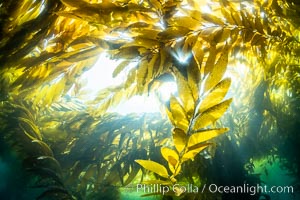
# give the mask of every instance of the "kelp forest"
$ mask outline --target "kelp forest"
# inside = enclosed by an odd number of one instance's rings
[[[134,199],[157,200],[279,200],[300,199],[300,136],[298,128],[300,117],[300,6],[299,0],[41,0],[0,0],[0,198],[7,200],[130,200]]]

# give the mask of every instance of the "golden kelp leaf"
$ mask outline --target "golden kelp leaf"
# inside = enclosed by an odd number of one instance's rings
[[[161,73],[162,72],[164,67],[165,67],[165,63],[167,58],[168,52],[167,54],[166,50],[162,49],[160,51],[160,62],[156,75]]]
[[[108,110],[110,106],[114,106],[116,105],[125,97],[129,99],[137,93],[137,88],[134,86],[129,87],[124,90],[124,88],[120,86],[116,86],[116,87],[107,88],[103,91],[100,92],[100,96],[102,93],[103,95],[108,94],[106,98],[104,99],[98,98],[101,100],[102,100],[100,105],[96,109],[94,108],[88,111],[91,112],[93,116],[97,116],[101,115],[106,112],[107,108]]]
[[[142,12],[136,11],[138,12],[132,12],[129,19],[128,17],[126,23],[143,22],[150,24],[151,24],[151,27],[159,28],[161,27],[155,27],[155,24],[156,26],[158,22],[159,24],[159,18],[154,17],[151,13]],[[126,12],[127,11],[123,12],[123,16],[126,15],[128,16],[128,11]],[[125,18],[127,17],[123,17],[123,21]],[[136,18],[133,20],[131,19]],[[149,9],[148,7],[147,11]],[[157,12],[157,10],[154,11]]]
[[[158,11],[162,9],[162,5],[160,1],[158,0],[151,0],[147,1],[155,8],[155,11]]]
[[[230,38],[231,39],[229,43],[229,45],[234,44],[240,37],[240,32],[238,28],[233,28],[235,29],[231,29],[231,33]]]
[[[223,26],[224,24],[224,20],[221,19],[217,17],[212,14],[206,13],[201,13],[201,15],[202,19],[203,19],[211,23],[212,23]]]
[[[190,30],[188,28],[182,27],[170,27],[168,28],[164,31],[160,33],[159,32],[159,36],[161,39],[165,39],[167,40],[172,39],[179,38],[186,35]]]
[[[178,164],[179,157],[176,151],[172,149],[166,147],[162,147],[161,149],[161,153],[165,160],[173,166],[176,166],[177,162]]]
[[[146,82],[150,82],[152,80],[153,76],[153,75],[155,72],[157,62],[159,62],[159,55],[161,54],[157,53],[154,53],[156,54],[152,55],[152,57],[148,64],[147,75],[147,77]]]
[[[206,143],[202,143],[194,145],[188,148],[187,147],[187,151],[191,151],[199,148],[204,146],[208,146],[214,144],[210,142],[204,142]]]
[[[167,170],[164,166],[156,162],[149,160],[135,160],[135,162],[136,162],[146,169],[155,173],[162,177],[167,178],[169,177]]]
[[[48,66],[50,65],[48,65],[44,64],[46,65],[41,65],[33,67],[32,67],[32,71],[30,71],[31,75],[31,78],[44,78],[48,77],[51,71],[52,71],[50,67]],[[29,66],[34,66],[35,65],[31,65]]]
[[[175,150],[165,147],[162,147],[161,149],[161,153],[165,160],[167,160],[170,171],[174,174],[173,175],[177,172],[178,172],[178,167],[181,167],[177,165],[180,163],[178,162],[179,158],[179,156]],[[176,169],[176,172],[175,171]]]
[[[239,12],[235,11],[232,9],[231,10],[231,15],[233,19],[234,20],[236,25],[241,26],[243,26],[242,20]]]
[[[52,156],[54,155],[50,156],[44,155],[43,156],[39,156],[36,158],[37,162],[39,162],[40,165],[38,166],[47,166],[47,168],[52,170],[61,178],[62,173],[60,163]],[[49,146],[48,148],[50,149]]]
[[[195,124],[194,122],[193,130],[197,130],[205,127],[211,124],[221,117],[225,112],[229,106],[232,100],[233,99],[228,99],[219,104],[216,105],[201,113],[199,113],[195,119]]]
[[[13,29],[15,29],[15,26],[20,26],[29,21],[32,21],[37,18],[40,13],[41,7],[43,3],[41,2],[23,1],[18,5],[14,5],[15,11],[11,13],[10,20],[13,25],[12,26]],[[19,13],[23,13],[22,15]]]
[[[183,155],[182,160],[183,162],[189,160],[189,159],[193,160],[195,156],[203,150],[208,146],[211,144],[198,144],[200,145],[195,145],[189,148],[187,152]]]
[[[127,78],[124,85],[125,87],[125,89],[130,87],[135,82],[137,74],[136,72],[137,70],[136,68],[132,68],[128,73]]]
[[[189,122],[187,118],[187,114],[183,107],[181,105],[176,98],[172,95],[171,94],[170,101],[170,111],[171,111],[174,122],[172,123],[175,124],[177,128],[178,127],[185,131],[187,131],[188,130]]]
[[[125,59],[133,59],[139,56],[140,55],[138,50],[137,47],[127,47],[123,48],[121,47],[118,52],[119,53],[117,53],[113,56],[114,58]]]
[[[112,145],[119,145],[120,143],[120,139],[121,135],[117,135],[111,142]]]
[[[255,17],[255,26],[258,32],[264,35],[265,33],[264,34],[264,29],[263,25],[261,21],[261,18],[259,17]]]
[[[227,28],[222,28],[222,32],[214,37],[214,41],[217,43],[219,43],[227,41],[230,37],[231,33],[231,29]]]
[[[97,173],[97,165],[93,164],[90,165],[89,164],[85,172],[84,173],[83,178],[82,176],[82,180],[88,180],[94,177],[95,177],[95,176]]]
[[[193,98],[194,108],[192,109],[193,113],[195,109],[195,105],[199,97],[199,83],[201,78],[200,77],[201,73],[200,72],[200,67],[197,63],[197,62],[194,57],[193,57],[190,62],[190,63],[187,67],[187,72],[188,84],[191,90]],[[190,112],[187,113],[190,114]]]
[[[172,112],[170,110],[168,105],[165,105],[166,110],[165,108],[165,110],[168,117],[173,126],[176,126],[175,121],[172,115]]]
[[[72,52],[71,51],[69,57],[67,52],[64,55],[64,59],[69,62],[77,62],[85,60],[93,57],[98,56],[102,53],[103,49],[101,48],[108,48],[108,46],[104,47],[94,47],[87,49],[83,50],[79,50],[79,49],[75,51],[77,53]]]
[[[217,129],[212,129],[201,131],[198,132],[193,134],[189,137],[188,146],[189,148],[195,145],[199,144],[203,142],[205,142],[215,137],[228,131],[230,129],[226,128],[221,128]]]
[[[168,162],[169,168],[172,173],[176,172],[175,171],[176,166],[178,163],[178,162],[174,157],[170,156],[169,156],[168,160],[169,158]]]
[[[260,34],[261,33],[256,32],[252,38],[251,40],[251,44],[252,46],[261,45],[262,43],[263,42],[267,39]]]
[[[158,34],[162,31],[148,28],[142,28],[144,29],[138,28],[132,28],[131,31],[135,35],[142,36],[142,37],[147,39],[156,40],[158,36]]]
[[[203,44],[201,40],[198,39],[195,43],[192,49],[192,51],[194,58],[196,61],[198,65],[198,66],[200,70],[200,66],[201,67],[204,56],[204,52],[202,48]]]
[[[158,145],[161,146],[165,145],[170,142],[170,138],[166,137],[168,138],[165,138],[161,140],[160,139]]]
[[[67,11],[62,11],[56,12],[57,15],[62,16],[68,18],[72,18],[78,20],[86,21],[92,24],[105,24],[105,20],[109,20],[107,16],[100,16],[97,10],[92,9],[94,8],[88,7],[84,7],[86,8],[79,8]],[[108,25],[111,23],[107,23]]]
[[[97,44],[101,44],[102,42],[106,42],[101,38],[100,40],[100,38],[85,36],[79,36],[79,37],[69,43],[65,48],[65,52],[75,52],[79,50],[80,51],[89,50],[87,49],[93,48],[95,47],[95,43]],[[47,51],[53,52],[57,52],[58,47],[53,45],[51,45]],[[74,33],[76,28],[74,25],[72,29],[73,30],[67,30]],[[63,48],[62,44],[60,44],[59,48]],[[73,24],[75,23],[69,23],[69,25]],[[52,49],[53,48],[55,49]]]
[[[143,91],[143,89],[145,85],[148,69],[148,63],[146,59],[142,59],[139,64],[137,71],[137,85],[139,94],[141,94]]]
[[[189,16],[199,22],[201,22],[202,21],[201,12],[197,10],[191,10],[185,9],[184,12],[185,12],[187,16]]]
[[[182,129],[178,128],[174,128],[173,131],[173,140],[175,147],[178,152],[179,153],[180,153],[184,150],[187,140],[187,136],[186,134]]]
[[[220,103],[226,95],[230,86],[231,82],[231,79],[229,78],[225,78],[214,87],[210,92],[201,102],[200,106],[198,110],[198,113],[202,112],[215,105]]]
[[[159,43],[157,40],[146,38],[139,36],[136,37],[134,37],[132,42],[126,43],[126,44],[122,46],[122,48],[129,47],[144,47],[148,49],[150,49],[160,44]]]
[[[14,105],[14,106],[22,111],[21,116],[22,117],[27,119],[31,121],[35,121],[35,117],[34,116],[29,109],[22,104],[20,105]]]
[[[140,22],[135,22],[129,25],[127,26],[129,27],[124,27],[124,31],[130,29],[132,30],[140,28],[141,29],[147,28],[151,28],[152,26],[152,25],[143,21],[138,21]],[[123,30],[123,26],[121,29],[121,26],[119,30]]]
[[[83,1],[79,0],[81,1],[77,1],[75,2],[71,0],[61,0],[61,2],[65,5],[69,7],[74,7],[76,8],[83,7],[87,6],[87,2]]]
[[[226,44],[224,47],[219,59],[218,60],[216,64],[214,65],[210,74],[208,74],[208,76],[205,82],[205,84],[204,91],[206,92],[217,84],[219,83],[223,76],[226,71],[228,60],[229,46]]]
[[[212,42],[218,43],[220,40],[222,36],[223,31],[224,33],[224,28],[220,27],[218,27],[217,29],[216,27],[216,31],[212,34],[211,38],[213,35]]]
[[[185,38],[183,48],[182,46],[182,51],[183,55],[190,55],[191,48],[192,48],[197,41],[198,39],[198,35],[194,34],[188,34]]]
[[[170,171],[173,173],[172,176],[173,178],[181,172],[181,164],[178,163],[176,166],[173,166],[169,164]]]
[[[248,18],[249,16],[248,22],[249,22],[251,26],[252,27],[250,28],[255,30],[256,29],[255,20],[255,16],[252,16],[252,14],[247,13]]]
[[[25,128],[21,126],[23,125],[19,125],[22,130],[23,130],[25,135],[31,140],[36,140],[36,138],[29,133],[24,129]]]
[[[208,42],[211,43],[213,43],[215,37],[217,37],[222,34],[223,28],[221,27],[208,27],[204,29],[203,29],[200,34],[201,38],[202,38]]]
[[[62,78],[56,83],[50,87],[46,95],[43,100],[43,104],[46,105],[50,105],[61,97],[62,93],[64,90],[67,82],[67,78],[65,77]]]
[[[187,28],[191,30],[195,30],[197,27],[201,25],[200,22],[190,17],[186,16],[181,16],[183,17],[178,17],[172,18],[167,22],[169,22],[169,26],[183,27]]]
[[[249,17],[246,12],[245,10],[241,10],[240,12],[242,19],[243,25],[247,28],[252,28],[251,25],[250,20],[252,19],[249,19]]]
[[[211,73],[211,72],[214,67],[217,53],[216,48],[216,46],[215,45],[211,45],[209,50],[209,54],[205,64],[204,72],[204,76],[205,76],[210,73]]]
[[[105,89],[99,91],[96,95],[97,97],[92,101],[88,102],[89,104],[93,104],[97,102],[97,103],[104,100],[104,99],[108,98],[111,94],[112,93],[116,91],[116,89],[116,88],[111,88],[113,87]],[[119,90],[123,89],[121,88],[117,88]]]
[[[113,72],[112,77],[113,75],[113,79],[114,78],[122,71],[132,62],[129,60],[125,60],[123,61],[117,66]]]
[[[47,156],[53,157],[54,156],[52,151],[51,149],[47,144],[40,140],[35,139],[30,142],[35,143],[39,145],[42,149],[44,154],[42,155]]]
[[[202,4],[200,2],[193,0],[187,0],[188,5],[193,8],[199,8]],[[206,5],[206,2],[202,2],[205,3]]]
[[[195,105],[195,101],[192,90],[191,89],[189,85],[187,80],[184,77],[178,70],[174,70],[175,76],[177,78],[177,82],[178,94],[180,98],[182,101],[184,109],[187,113],[187,120],[189,120],[193,114],[194,113]]]
[[[42,140],[42,136],[39,129],[38,128],[31,120],[21,117],[18,117],[18,119],[20,122],[20,126],[24,128],[24,130],[25,130],[29,133],[30,133],[31,136],[34,136],[40,140]],[[31,134],[32,131],[35,134]]]
[[[222,6],[221,9],[221,11],[224,17],[225,17],[229,24],[233,25],[234,23],[235,25],[235,22],[232,17],[230,13],[227,9],[227,8]]]
[[[242,36],[244,40],[245,43],[251,41],[251,40],[254,35],[254,34],[253,30],[247,30],[246,28],[244,32],[243,30]]]

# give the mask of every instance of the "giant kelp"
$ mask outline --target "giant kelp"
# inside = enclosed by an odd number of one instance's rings
[[[0,1],[1,26],[0,59],[1,132],[2,136],[1,142],[11,146],[23,162],[24,169],[33,179],[27,183],[32,187],[43,188],[36,197],[41,198],[98,198],[93,195],[107,187],[126,186],[139,174],[139,165],[133,161],[138,160],[139,164],[174,183],[177,177],[181,180],[230,184],[230,175],[220,175],[225,169],[219,166],[225,163],[228,168],[237,169],[234,184],[243,183],[251,173],[251,159],[272,156],[281,158],[284,166],[299,177],[299,161],[295,158],[297,147],[297,129],[299,110],[299,13],[298,2],[292,0],[280,1],[269,0],[239,1],[222,0],[218,1],[159,1],[155,0],[139,1],[89,1],[49,0],[40,2],[23,0],[25,1]],[[162,102],[171,124],[159,116],[128,116],[124,117],[106,112],[109,108],[133,96],[152,93],[165,81],[176,81],[179,92],[172,96],[168,102]],[[114,71],[113,77],[124,73],[127,77],[123,84],[100,91],[96,98],[83,104],[76,100],[81,99],[79,78],[94,65],[99,55],[105,51],[114,59],[121,61]],[[219,144],[212,162],[207,162],[200,153],[206,147],[212,148],[210,139],[226,131],[224,125],[231,128],[229,135],[213,142]],[[219,120],[229,105],[230,100],[222,101],[232,81],[238,82],[228,90],[234,101],[223,118]],[[247,65],[248,71],[244,80],[237,73],[242,63]],[[226,159],[237,154],[240,150],[245,154],[241,158],[232,159],[232,166]],[[71,101],[65,101],[69,91],[74,94]],[[222,77],[230,71],[233,81]],[[149,160],[158,168],[148,168]],[[163,166],[156,163],[161,163],[169,168],[173,176]],[[213,195],[203,194],[208,200]],[[129,63],[137,63],[134,68]],[[194,158],[197,162],[187,161]]]

